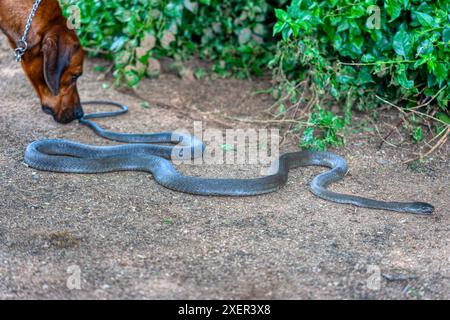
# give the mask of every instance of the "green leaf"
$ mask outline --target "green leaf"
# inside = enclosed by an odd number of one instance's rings
[[[375,83],[375,81],[373,80],[371,75],[367,67],[363,67],[358,74],[358,77],[356,83],[361,85],[364,84],[371,83]]]
[[[422,129],[419,125],[418,128],[417,126],[413,133],[413,138],[416,143],[420,142],[423,138],[423,134]]]
[[[446,27],[446,29],[445,27],[442,33],[442,39],[444,43],[444,44],[448,44],[450,41],[450,27]]]
[[[200,80],[205,78],[207,74],[206,70],[203,68],[197,68],[194,73],[195,77]]]
[[[278,116],[283,115],[285,114],[287,109],[285,105],[286,104],[281,103],[278,108],[277,115]]]
[[[163,221],[163,224],[168,225],[173,225],[174,224],[173,220],[169,219],[167,219]]]
[[[393,39],[393,48],[395,52],[399,55],[404,56],[402,57],[407,58],[410,52],[412,47],[412,43],[410,34],[403,28],[400,28],[400,29],[395,35]]]
[[[275,35],[281,32],[282,32],[282,31],[287,24],[286,22],[285,22],[280,21],[276,22],[273,28],[273,35]]]
[[[364,6],[362,5],[356,5],[351,8],[349,19],[350,18],[355,19],[353,18],[358,18],[362,17],[366,15],[366,10]]]
[[[350,75],[342,74],[337,76],[337,79],[340,84],[346,84],[351,83],[354,79],[354,77]]]
[[[131,70],[130,71],[126,71],[124,75],[125,75],[125,80],[128,86],[131,87],[136,87],[140,81],[140,77],[137,75],[135,71]]]
[[[190,11],[192,13],[196,13],[198,9],[198,4],[197,2],[193,2],[189,0],[184,0],[183,3],[186,9]]]
[[[96,65],[95,67],[94,65],[94,71],[99,72],[104,72],[108,69],[106,68],[108,67],[100,65]]]
[[[428,54],[430,54],[433,50],[433,44],[429,39],[425,39],[425,40],[421,42],[417,48],[417,56],[422,56]]]
[[[401,9],[401,4],[396,0],[385,0],[384,2],[384,6],[387,12],[391,19],[389,20],[392,21],[399,17],[401,13],[402,7]]]
[[[378,59],[375,56],[369,53],[370,54],[366,54],[361,57],[361,62],[366,63],[370,63],[375,61]]]
[[[127,10],[123,7],[118,7],[114,14],[115,18],[121,22],[126,22],[130,21],[133,15],[131,11],[129,10]]]
[[[290,22],[289,25],[292,31],[293,36],[296,37],[298,36],[300,29],[300,25],[294,22]]]
[[[438,25],[438,24],[434,18],[428,14],[426,13],[415,11],[417,12],[414,12],[420,24],[425,27],[437,27]]]
[[[275,9],[275,14],[276,16],[279,20],[284,22],[290,19],[290,18],[287,12],[281,9]]]
[[[149,102],[145,101],[141,101],[143,102],[140,102],[140,106],[145,109],[149,109],[150,107],[150,106]]]
[[[396,72],[395,79],[400,85],[406,89],[412,89],[414,86],[414,81],[407,78],[406,69],[405,65],[399,65],[397,68]]]
[[[314,140],[314,127],[309,127],[305,129],[303,133],[303,142],[308,145],[312,144]]]
[[[116,38],[115,40],[110,47],[109,50],[113,52],[117,52],[121,50],[124,46],[128,39],[127,37],[123,36]]]
[[[444,112],[440,112],[436,114],[436,118],[440,120],[449,125],[450,125],[450,116],[444,113]]]
[[[298,18],[301,13],[301,4],[302,0],[292,0],[292,2],[290,6],[288,8],[288,13],[291,17],[295,19]]]
[[[433,73],[436,77],[437,80],[440,86],[447,78],[448,72],[447,66],[445,64],[441,63],[442,64],[436,64],[435,69],[434,67]]]
[[[284,28],[282,31],[282,36],[283,40],[287,41],[290,37],[292,33],[292,30],[289,28]]]

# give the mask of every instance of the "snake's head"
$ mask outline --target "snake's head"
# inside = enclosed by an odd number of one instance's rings
[[[413,202],[408,206],[407,211],[411,213],[418,214],[422,214],[427,215],[433,213],[435,207],[430,204],[422,202]]]

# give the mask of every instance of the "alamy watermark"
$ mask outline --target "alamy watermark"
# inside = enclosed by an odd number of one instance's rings
[[[80,28],[81,26],[81,12],[80,8],[76,5],[70,5],[70,1],[68,0],[62,0],[60,4],[66,7],[67,19],[67,27],[71,30],[75,30]]]
[[[81,290],[81,270],[80,266],[76,265],[71,265],[66,270],[69,275],[68,279],[67,277],[66,285],[69,290]]]
[[[382,276],[380,267],[376,265],[368,265],[367,270],[367,274],[368,272],[369,276],[366,281],[366,285],[368,289],[375,291],[377,291],[381,289],[381,284]]]
[[[193,134],[199,143],[182,143],[173,149],[172,154],[172,161],[176,164],[213,165],[258,165],[263,167],[261,174],[267,174],[267,170],[274,171],[278,169],[276,160],[279,158],[280,134],[278,129],[230,129],[222,130],[214,128],[203,129],[203,123],[196,120],[193,124]],[[172,137],[172,141],[176,142],[180,141],[180,137],[191,137],[190,133],[185,129],[175,131]],[[207,144],[204,150],[201,142]],[[191,145],[195,146],[193,149]]]
[[[366,13],[370,15],[366,22],[366,27],[369,29],[377,29],[377,30],[381,28],[381,10],[379,6],[375,5],[372,5],[367,8]]]

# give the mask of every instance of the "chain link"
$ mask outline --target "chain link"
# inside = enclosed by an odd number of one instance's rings
[[[35,0],[35,1],[32,8],[27,20],[24,32],[22,37],[18,40],[16,49],[15,50],[15,56],[16,62],[20,62],[22,57],[28,48],[27,37],[28,39],[28,34],[30,30],[32,22],[42,0]]]

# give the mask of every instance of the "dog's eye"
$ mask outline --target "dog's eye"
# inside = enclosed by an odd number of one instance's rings
[[[80,74],[76,74],[78,75],[74,75],[73,74],[72,79],[74,82],[82,75]]]

